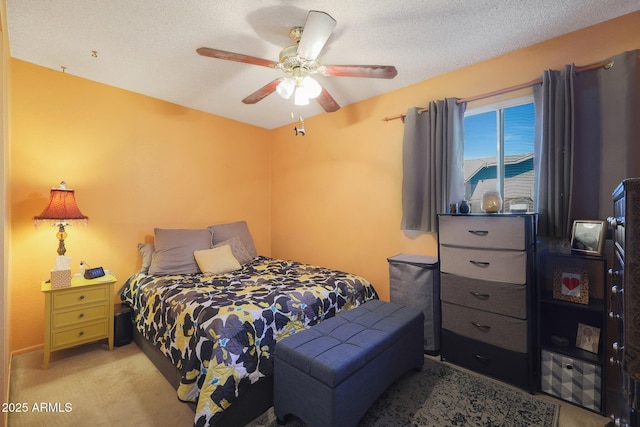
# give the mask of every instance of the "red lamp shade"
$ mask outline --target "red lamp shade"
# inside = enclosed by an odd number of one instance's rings
[[[51,189],[49,202],[42,214],[33,218],[37,221],[44,220],[56,220],[62,222],[70,220],[86,220],[89,218],[81,213],[75,199],[74,190],[58,188],[60,189]]]
[[[67,236],[65,226],[69,225],[68,221],[73,221],[78,220],[85,221],[89,218],[81,213],[77,205],[75,198],[74,191],[66,188],[66,185],[63,181],[58,189],[51,189],[49,203],[41,215],[34,217],[36,224],[41,221],[54,220],[59,229],[56,235],[59,241],[58,254],[62,256],[66,251],[64,240]]]

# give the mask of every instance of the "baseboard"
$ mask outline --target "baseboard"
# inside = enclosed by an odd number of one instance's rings
[[[6,384],[2,386],[5,387],[5,391],[6,401],[9,402],[11,397],[11,378],[13,357],[24,354],[43,349],[44,345],[39,345],[11,352],[7,355],[9,356],[8,363],[6,375]],[[9,413],[7,412],[3,412],[1,420],[0,427],[8,426],[8,421]]]
[[[13,356],[10,352],[7,368],[6,377],[6,384],[2,385],[5,387],[5,397],[7,402],[10,402],[11,384],[12,360]],[[8,421],[9,411],[4,412],[4,410],[1,426],[8,426]]]
[[[12,351],[10,354],[10,359],[12,358],[11,357],[20,355],[43,349],[45,345],[41,344],[40,344],[35,346],[25,348],[18,350]]]

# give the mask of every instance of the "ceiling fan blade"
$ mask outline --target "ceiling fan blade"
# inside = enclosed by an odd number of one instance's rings
[[[307,19],[302,34],[297,50],[298,55],[303,58],[309,60],[315,60],[323,48],[336,25],[336,21],[331,16],[324,12],[312,10],[308,14]]]
[[[220,59],[233,61],[255,65],[273,68],[277,65],[277,62],[247,55],[225,51],[216,49],[201,47],[196,50],[197,53],[204,56]]]
[[[284,80],[284,78],[278,78],[269,83],[256,91],[242,100],[243,103],[248,104],[254,104],[260,101],[275,91],[280,82]]]
[[[316,99],[318,102],[326,112],[334,112],[341,108],[340,107],[333,97],[329,94],[327,90],[323,87],[320,95]]]
[[[397,74],[397,69],[393,66],[367,65],[329,65],[324,67],[324,69],[321,73],[328,76],[351,77],[377,78],[390,79],[394,78]]]

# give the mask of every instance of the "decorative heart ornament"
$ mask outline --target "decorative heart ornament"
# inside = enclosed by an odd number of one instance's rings
[[[570,290],[572,290],[576,288],[576,287],[580,285],[580,283],[579,279],[572,277],[564,277],[562,281],[564,286]]]
[[[580,275],[571,273],[562,273],[562,286],[561,293],[565,295],[580,296]]]

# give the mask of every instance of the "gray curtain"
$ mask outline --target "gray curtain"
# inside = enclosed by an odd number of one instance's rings
[[[458,104],[457,99],[449,98],[430,102],[428,111],[420,113],[418,108],[409,109],[405,118],[403,145],[403,172],[402,195],[403,216],[401,226],[402,230],[415,230],[429,232],[437,232],[437,214],[447,212],[449,202],[457,202],[463,199],[464,193],[463,160],[463,123],[466,104]]]
[[[613,67],[580,72],[576,75],[573,65],[566,65],[562,71],[544,71],[542,84],[534,86],[534,93],[536,130],[535,137],[536,198],[538,217],[538,235],[559,238],[570,238],[573,219],[603,219],[612,214],[611,194],[620,181],[627,177],[640,177],[640,49],[619,54],[611,58]]]
[[[610,58],[613,64],[611,68],[601,68],[577,74],[575,78],[575,132],[574,171],[574,190],[572,200],[573,219],[605,219],[612,214],[611,194],[620,181],[629,177],[640,177],[640,49],[622,53]]]
[[[571,203],[573,180],[574,123],[573,119],[574,95],[574,67],[568,64],[562,71],[546,70],[542,77],[542,84],[534,86],[535,123],[534,148],[534,156],[536,205],[535,210],[538,214],[538,235],[565,239],[570,235],[572,222]]]

